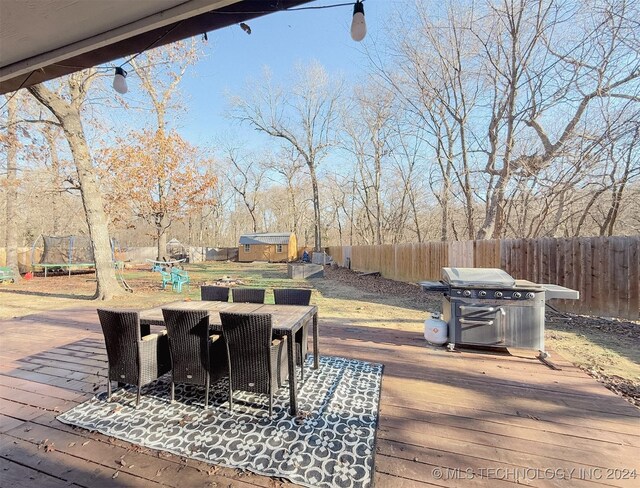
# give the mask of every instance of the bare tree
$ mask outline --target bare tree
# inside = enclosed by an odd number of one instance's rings
[[[252,221],[252,228],[254,233],[258,232],[257,211],[258,201],[265,171],[264,166],[251,157],[242,157],[238,154],[238,150],[234,148],[230,148],[227,152],[227,160],[235,170],[231,169],[227,174],[227,180],[240,197],[250,216]]]
[[[207,207],[202,207],[199,222],[200,226],[199,237],[199,245],[207,245],[220,246],[226,244],[236,244],[232,237],[228,235],[228,219],[226,215],[227,210],[233,197],[233,193],[226,185],[218,184],[213,189],[213,193],[214,203]]]
[[[345,186],[345,179],[333,174],[329,174],[326,179],[326,190],[331,206],[332,221],[334,222],[337,232],[338,245],[342,246],[347,244],[345,233],[345,225],[349,220],[348,203],[347,203],[352,185],[347,181]]]
[[[92,70],[71,74],[66,80],[68,91],[68,98],[56,93],[42,84],[29,87],[29,92],[54,115],[64,132],[75,163],[82,200],[85,211],[95,259],[96,269],[97,287],[94,299],[108,300],[123,292],[116,278],[112,260],[108,224],[101,193],[82,121],[82,107],[95,74]]]
[[[424,233],[421,225],[420,212],[422,205],[422,197],[426,192],[423,175],[419,171],[424,168],[422,145],[423,140],[422,133],[419,127],[410,128],[401,120],[396,120],[394,129],[397,139],[396,149],[392,155],[402,186],[403,203],[400,211],[407,214],[406,219],[410,220],[408,214],[410,209],[413,231],[418,242],[424,242]],[[449,180],[445,180],[440,193],[436,195],[442,209],[441,230],[441,240],[447,240],[450,184]],[[441,173],[448,178],[447,170],[443,168]],[[400,233],[400,229],[396,229],[396,233]],[[409,207],[405,213],[405,206]],[[404,199],[408,200],[405,205]]]
[[[473,77],[474,70],[469,68],[469,60],[475,51],[471,46],[473,37],[470,31],[472,16],[457,5],[451,5],[447,10],[447,18],[441,21],[432,19],[430,7],[420,0],[416,0],[416,5],[410,13],[411,20],[400,15],[398,22],[409,22],[400,29],[390,26],[393,33],[390,37],[391,48],[397,63],[390,67],[371,56],[376,72],[403,102],[403,109],[420,121],[419,131],[425,130],[428,136],[425,140],[435,153],[436,168],[445,187],[442,191],[436,191],[441,208],[442,220],[449,219],[449,189],[454,176],[458,187],[457,193],[463,202],[463,208],[466,218],[466,235],[471,239],[475,237],[476,191],[472,173],[473,159],[473,148],[469,143],[475,140],[470,123],[470,118],[477,105],[480,82]],[[442,228],[442,235],[447,235],[448,224]]]
[[[433,16],[429,3],[417,0],[415,10],[401,20],[406,28],[391,30],[392,50],[397,61],[395,68],[376,61],[378,75],[403,99],[406,108],[424,121],[444,185],[453,184],[452,195],[460,199],[467,216],[467,234],[469,238],[499,238],[515,227],[507,221],[507,214],[514,216],[512,201],[539,202],[539,197],[531,192],[532,185],[547,181],[546,172],[563,163],[587,139],[599,139],[607,129],[599,127],[594,113],[601,101],[607,101],[607,110],[615,112],[621,103],[639,103],[640,58],[635,20],[640,14],[637,2],[614,0],[581,4],[541,0],[512,0],[475,2],[467,8],[449,1],[443,21]],[[556,222],[562,222],[567,215],[565,202],[573,190],[564,184],[561,189],[547,188],[547,202],[554,201],[555,211],[543,210]],[[587,177],[586,169],[575,164],[575,168],[586,172],[578,178],[567,176],[563,182],[578,185]],[[535,220],[540,215],[531,210],[526,217]]]
[[[9,94],[6,104],[7,112],[7,123],[6,136],[3,144],[6,149],[6,166],[7,170],[6,185],[6,226],[5,235],[6,265],[12,269],[17,281],[21,279],[19,275],[17,249],[17,229],[18,223],[16,217],[16,208],[18,191],[17,172],[18,174],[17,159],[19,140],[17,134],[17,109],[18,99],[16,98],[17,94]]]
[[[324,69],[319,64],[315,63],[305,68],[299,67],[297,71],[297,79],[286,89],[273,85],[268,70],[254,86],[247,87],[245,97],[234,97],[231,101],[233,109],[232,118],[248,123],[257,130],[282,141],[286,147],[291,148],[307,165],[313,193],[315,250],[320,250],[322,246],[321,206],[318,185],[317,169],[330,148],[336,145],[335,136],[339,111],[339,105],[342,95],[342,82],[330,79]]]
[[[383,197],[384,178],[383,174],[389,161],[389,156],[392,151],[392,140],[390,133],[393,119],[395,115],[393,111],[393,97],[391,92],[377,89],[371,84],[365,88],[356,90],[351,111],[354,115],[345,119],[345,131],[348,137],[346,148],[354,157],[359,179],[358,191],[371,236],[371,241],[376,244],[382,244],[385,240],[383,228],[388,226],[387,217],[385,213],[389,206],[404,199],[404,194],[389,201]]]
[[[287,202],[288,230],[300,236],[301,220],[305,217],[303,204],[304,196],[304,192],[300,182],[303,175],[303,170],[306,164],[294,151],[282,149],[278,154],[270,158],[266,164],[268,170],[275,175],[275,177],[266,175],[271,182],[277,185],[282,181],[286,190]]]

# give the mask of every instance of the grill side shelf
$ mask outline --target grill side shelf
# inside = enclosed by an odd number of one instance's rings
[[[570,299],[575,300],[579,299],[579,291],[567,288],[559,285],[551,284],[544,284],[540,285],[544,288],[546,295],[546,300],[555,299]]]
[[[418,283],[421,287],[424,292],[448,292],[450,288],[449,286],[441,281],[423,281]]]

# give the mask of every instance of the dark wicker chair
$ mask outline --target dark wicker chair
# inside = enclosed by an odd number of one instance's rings
[[[286,344],[286,338],[272,340],[272,329],[271,314],[245,314],[220,312],[223,333],[227,347],[229,370],[229,409],[233,409],[233,390],[240,390],[269,395],[269,416],[272,416],[273,394],[288,378],[288,358]]]
[[[264,303],[265,289],[255,288],[231,288],[232,299],[234,303]]]
[[[171,364],[167,337],[165,333],[159,334],[150,334],[149,326],[141,327],[138,311],[98,309],[97,311],[105,340],[108,359],[108,402],[111,398],[111,381],[137,386],[136,407],[139,403],[141,387],[171,370]]]
[[[311,289],[273,289],[275,304],[292,305],[300,305],[309,306],[311,295]],[[297,358],[296,356],[296,362],[302,369],[307,356],[308,326],[304,326],[297,332],[295,337]],[[304,370],[302,370],[302,378],[304,378]]]
[[[172,368],[171,395],[171,402],[175,400],[175,383],[184,383],[205,386],[205,409],[208,405],[209,388],[212,381],[226,375],[227,371],[226,349],[224,345],[224,341],[220,335],[211,335],[209,331],[209,312],[200,310],[162,309],[165,324],[167,331]]]
[[[201,300],[206,301],[219,301],[228,302],[229,298],[229,287],[213,286],[201,286]]]

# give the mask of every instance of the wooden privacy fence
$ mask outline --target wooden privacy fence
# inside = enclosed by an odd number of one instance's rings
[[[640,236],[625,237],[593,237],[562,239],[555,238],[490,240],[451,242],[432,242],[412,244],[329,247],[328,252],[336,263],[363,272],[379,271],[386,278],[409,282],[441,279],[441,267],[480,267],[501,268],[517,279],[525,279],[537,283],[557,284],[580,291],[580,300],[554,300],[552,304],[562,310],[580,313],[634,319],[640,318]]]

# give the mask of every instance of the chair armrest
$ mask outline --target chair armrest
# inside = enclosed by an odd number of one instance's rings
[[[272,346],[276,346],[280,344],[282,342],[286,342],[287,338],[286,336],[280,336],[273,339],[271,344]]]

